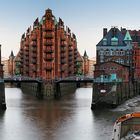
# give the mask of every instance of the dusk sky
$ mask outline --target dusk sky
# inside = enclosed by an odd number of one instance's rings
[[[48,8],[52,9],[54,16],[58,19],[60,16],[64,22],[65,26],[67,25],[71,30],[72,32],[76,34],[77,38],[78,45],[78,49],[83,56],[84,50],[86,50],[89,57],[95,57],[96,53],[96,45],[102,37],[102,32],[103,28],[108,28],[109,30],[111,26],[116,26],[119,28],[124,27],[128,29],[133,29],[140,30],[140,0],[4,0],[0,2],[0,11],[1,9],[0,16],[0,43],[2,46],[2,56],[7,58],[10,54],[11,50],[13,50],[15,55],[16,55],[19,49],[21,36],[26,31],[28,27],[32,25],[34,21],[37,17],[41,18],[44,14],[46,9]]]

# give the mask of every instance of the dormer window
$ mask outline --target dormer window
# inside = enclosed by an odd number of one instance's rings
[[[111,40],[111,45],[113,46],[117,46],[118,44],[118,38],[117,37],[113,37]]]
[[[107,39],[105,38],[103,38],[103,45],[106,46],[107,44]]]

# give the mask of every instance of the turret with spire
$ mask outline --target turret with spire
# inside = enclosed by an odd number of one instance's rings
[[[88,59],[88,56],[86,50],[84,52],[84,56],[83,57],[84,59]]]
[[[125,35],[124,40],[124,41],[126,44],[130,44],[132,41],[132,39],[128,30],[127,31]]]
[[[14,74],[14,59],[15,57],[13,51],[11,51],[11,53],[9,57],[9,65],[8,63],[9,67],[9,73],[12,77]]]

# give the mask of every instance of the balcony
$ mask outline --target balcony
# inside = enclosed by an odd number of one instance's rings
[[[72,57],[73,55],[73,53],[71,52],[69,52],[69,57]]]
[[[45,39],[52,39],[53,37],[53,33],[49,32],[45,32],[43,36],[44,36]]]
[[[61,72],[64,72],[65,71],[65,67],[62,66],[61,68]]]
[[[29,62],[26,62],[25,65],[28,66],[29,66]]]
[[[61,41],[61,46],[64,47],[67,45],[66,41]]]
[[[66,56],[67,55],[61,54],[61,59],[64,59]]]
[[[25,46],[29,46],[29,42],[27,40],[25,43]]]
[[[51,64],[47,64],[46,63],[45,68],[47,71],[51,71],[52,69],[52,65]]]
[[[35,53],[37,52],[37,49],[33,47],[32,48],[32,52]]]
[[[53,53],[55,51],[50,47],[45,48],[43,49],[44,51],[44,53]]]
[[[74,55],[77,55],[79,53],[76,51],[75,50]]]
[[[44,42],[44,46],[52,46],[53,45],[53,41],[51,40],[45,40]]]
[[[66,48],[63,48],[62,46],[61,51],[62,53],[66,52]]]
[[[70,69],[67,71],[72,72],[73,71],[73,67],[72,66],[68,68]]]
[[[37,62],[37,60],[36,59],[32,59],[31,63],[32,61],[32,64],[36,64]]]
[[[46,25],[46,31],[54,31],[54,28],[53,27],[48,25],[47,27]]]
[[[35,35],[36,34],[32,35],[32,41],[36,41],[37,40],[37,36]]]
[[[66,62],[66,60],[65,59],[61,59],[61,64],[65,64]]]
[[[72,46],[74,44],[71,42],[70,41],[69,46]]]
[[[34,73],[35,72],[37,71],[37,68],[34,64],[31,69]]]
[[[66,39],[67,38],[63,35],[61,38],[62,41],[65,41]]]
[[[29,56],[29,52],[27,51],[25,51],[25,56],[28,57]]]
[[[25,72],[29,73],[29,67],[25,66],[27,67],[24,68]]]
[[[35,41],[31,41],[30,45],[33,46],[37,46],[37,42]]]
[[[69,57],[69,61],[72,61],[73,59],[73,57]]]
[[[69,47],[69,52],[72,52],[73,50],[73,48],[71,47]]]
[[[73,64],[73,62],[71,61],[69,61],[69,66],[72,66]]]
[[[25,47],[24,49],[25,51],[29,51],[29,47]]]
[[[37,54],[36,53],[32,53],[32,58],[37,58]]]
[[[20,55],[23,55],[23,51],[20,50]]]
[[[51,32],[55,30],[51,27],[44,27],[43,30],[45,32]]]
[[[43,57],[45,61],[52,61],[54,59],[54,55],[45,54],[47,55],[43,55],[45,56]]]

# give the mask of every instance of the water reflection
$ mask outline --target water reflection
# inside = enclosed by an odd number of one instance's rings
[[[14,88],[6,88],[6,97],[7,109],[4,113],[0,112],[0,140],[47,140],[45,139],[54,140],[66,140],[64,139],[71,140],[110,140],[112,132],[113,125],[116,119],[123,114],[139,110],[139,102],[140,96],[127,102],[117,108],[112,110],[110,109],[102,109],[94,111],[91,111],[90,106],[91,106],[92,88],[79,88],[75,93],[65,96],[60,100],[38,100],[31,95],[27,94],[23,94],[20,89]],[[132,103],[135,103],[135,106],[131,106]]]

